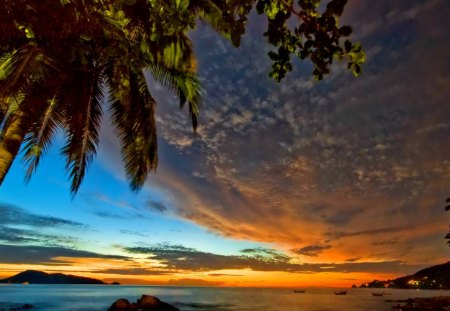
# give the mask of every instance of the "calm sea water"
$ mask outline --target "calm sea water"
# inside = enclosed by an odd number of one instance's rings
[[[294,293],[292,289],[223,288],[187,287],[128,286],[82,285],[0,285],[0,308],[13,305],[34,304],[34,310],[51,311],[105,311],[117,298],[125,298],[133,302],[143,294],[153,295],[186,311],[204,311],[208,310],[223,311],[278,310],[282,311],[301,310],[321,311],[344,310],[362,310],[366,311],[377,310],[391,310],[392,303],[387,303],[385,299],[402,299],[416,297],[450,296],[450,291],[412,290],[383,290],[389,294],[382,297],[374,297],[370,293],[381,291],[372,289],[346,289],[348,292],[346,296],[335,296],[334,291],[340,289],[328,288],[307,288],[305,293]]]

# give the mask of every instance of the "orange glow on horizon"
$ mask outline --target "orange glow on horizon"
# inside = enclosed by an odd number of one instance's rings
[[[123,285],[153,285],[196,286],[248,287],[285,287],[289,288],[302,287],[349,287],[354,284],[358,286],[363,283],[377,279],[390,279],[400,276],[395,274],[355,273],[327,272],[313,273],[265,272],[249,270],[223,270],[203,272],[187,272],[159,275],[132,275],[105,273],[98,272],[98,261],[95,260],[89,263],[88,258],[83,258],[83,264],[55,266],[42,265],[12,264],[0,264],[0,278],[5,278],[16,274],[26,270],[37,270],[49,273],[62,273],[99,279],[107,283],[115,281],[119,282]]]

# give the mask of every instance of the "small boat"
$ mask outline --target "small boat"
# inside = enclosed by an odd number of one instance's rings
[[[347,291],[335,291],[335,295],[346,295],[347,293]]]
[[[294,290],[294,293],[305,293],[305,290]]]
[[[383,293],[372,293],[372,296],[382,296],[385,294]]]
[[[29,282],[25,281],[25,282],[20,283],[23,285],[29,285]]]

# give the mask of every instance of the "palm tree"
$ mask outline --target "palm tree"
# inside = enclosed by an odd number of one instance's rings
[[[0,185],[3,180],[20,148],[24,144],[24,157],[28,164],[27,180],[39,164],[40,158],[48,148],[57,129],[62,129],[65,134],[65,144],[62,151],[66,158],[66,168],[72,181],[71,192],[76,193],[98,146],[98,131],[101,123],[103,103],[108,102],[114,124],[122,143],[122,156],[130,183],[133,190],[139,189],[144,182],[148,172],[157,167],[157,147],[155,117],[155,102],[148,89],[145,74],[148,70],[156,80],[177,93],[181,105],[188,104],[195,132],[201,97],[200,83],[195,71],[195,60],[190,41],[186,35],[187,21],[166,32],[150,33],[144,30],[156,27],[158,23],[169,22],[168,18],[152,19],[141,6],[146,5],[146,1],[116,1],[106,9],[104,4],[83,6],[83,1],[67,1],[55,6],[54,1],[49,0],[41,2],[37,17],[35,10],[27,10],[17,4],[7,3],[4,11],[16,16],[22,16],[27,23],[15,33],[15,42],[2,42],[0,61],[0,115],[1,119],[0,154]],[[52,16],[55,24],[64,19],[68,29],[57,29],[50,18],[43,23],[43,12]]]

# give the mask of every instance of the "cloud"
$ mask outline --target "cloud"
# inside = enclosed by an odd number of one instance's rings
[[[118,213],[115,213],[107,211],[100,210],[96,210],[91,212],[94,215],[103,218],[107,218],[122,219],[123,217],[124,216]]]
[[[397,244],[399,243],[398,239],[386,239],[388,240],[384,240],[373,242],[373,245],[378,246],[392,245]]]
[[[47,228],[56,227],[63,227],[82,228],[86,226],[83,224],[69,220],[64,219],[50,216],[39,215],[31,213],[19,207],[10,204],[0,203],[0,225],[25,225],[35,227],[43,227]]]
[[[355,262],[360,260],[363,258],[357,257],[355,258],[351,258],[344,260],[347,262]]]
[[[128,230],[121,230],[119,231],[123,234],[126,234],[138,236],[143,237],[149,237],[149,234],[144,233],[136,231]]]
[[[227,255],[222,255],[198,251],[192,248],[188,248],[180,245],[160,244],[150,247],[127,247],[123,249],[133,254],[148,254],[151,259],[159,261],[169,269],[177,270],[200,271],[206,271],[230,269],[252,269],[262,271],[272,271],[271,264],[283,263],[287,263],[289,258],[280,254],[274,255],[268,255],[265,251],[264,255],[254,254],[250,256],[243,255],[239,256]]]
[[[131,254],[145,254],[149,256],[148,258],[159,262],[166,269],[170,271],[178,271],[199,272],[223,270],[227,270],[231,269],[236,270],[248,269],[256,271],[278,271],[294,273],[340,272],[344,273],[357,272],[365,272],[388,273],[403,271],[410,273],[417,269],[424,267],[421,266],[408,265],[398,261],[363,262],[329,263],[297,263],[291,257],[282,254],[274,250],[260,249],[246,249],[243,253],[251,255],[222,255],[199,251],[195,249],[185,247],[181,245],[157,244],[157,245],[146,247],[126,247],[123,249]]]
[[[231,276],[238,277],[243,276],[245,275],[239,274],[232,274],[216,273],[209,273],[208,276],[218,277],[227,276]]]
[[[161,202],[153,200],[154,199],[148,199],[145,204],[150,210],[161,213],[165,212],[168,209],[166,205]]]
[[[119,268],[121,269],[109,268],[111,269],[107,269],[92,271],[92,273],[110,274],[123,275],[123,276],[134,275],[148,276],[155,275],[167,275],[172,274],[172,271],[164,270],[151,269],[141,268]]]
[[[101,204],[107,205],[109,207],[114,207],[122,209],[132,209],[135,207],[132,205],[124,200],[115,200],[106,195],[106,194],[98,192],[82,192],[80,195],[85,201],[95,206]]]
[[[1,254],[0,263],[19,264],[36,264],[57,265],[63,265],[70,261],[65,261],[60,258],[90,258],[113,259],[118,259],[127,260],[128,258],[124,256],[110,255],[105,255],[92,252],[61,247],[28,246],[8,245],[0,244],[0,252]]]
[[[310,245],[297,249],[290,250],[293,252],[300,255],[308,256],[313,257],[317,257],[318,255],[326,250],[331,248],[331,246],[329,245]]]
[[[11,244],[24,244],[48,246],[57,246],[64,245],[66,246],[75,245],[78,239],[67,234],[67,231],[78,231],[89,227],[81,223],[61,218],[54,217],[35,214],[13,205],[5,204],[0,204],[0,242]],[[63,231],[55,234],[55,230]]]
[[[48,234],[34,230],[29,230],[16,228],[5,226],[0,226],[0,241],[4,243],[17,244],[36,244],[49,246],[66,245],[72,245],[76,243],[78,239],[62,234]]]
[[[200,279],[186,278],[183,278],[179,279],[170,279],[167,283],[167,285],[172,286],[218,286],[223,284],[223,282],[215,281],[211,281]]]
[[[85,192],[80,193],[81,198],[88,203],[87,212],[94,215],[98,217],[105,218],[122,219],[124,218],[131,219],[143,217],[138,208],[133,204],[125,200],[121,200],[112,198],[105,194],[100,192]]]
[[[335,240],[335,239],[339,239],[349,237],[353,237],[365,235],[379,235],[389,233],[395,233],[407,230],[408,228],[401,226],[392,226],[390,227],[380,228],[368,230],[352,232],[345,232],[341,231],[333,232],[328,232],[326,235]]]

